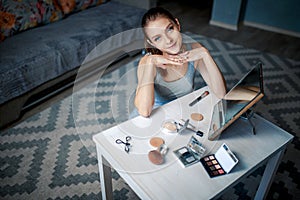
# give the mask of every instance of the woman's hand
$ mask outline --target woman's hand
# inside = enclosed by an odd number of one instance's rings
[[[175,59],[170,59],[169,56],[157,55],[150,55],[149,58],[151,61],[149,61],[155,65],[155,66],[160,68],[165,69],[167,68],[167,65],[181,65],[186,62],[187,62],[186,59],[181,58]]]
[[[225,80],[221,72],[211,56],[209,52],[206,48],[202,46],[198,43],[193,43],[192,46],[193,49],[176,55],[167,55],[166,58],[173,61],[178,60],[183,60],[186,62],[195,61],[194,63],[195,67],[200,73],[207,84],[218,98],[223,98],[226,93],[226,85]]]
[[[208,50],[207,49],[203,47],[198,47],[200,48],[195,48],[191,50],[187,51],[184,52],[176,55],[167,55],[166,57],[167,59],[176,62],[174,61],[179,61],[186,62],[198,60],[203,58],[204,54],[207,54],[208,52]]]

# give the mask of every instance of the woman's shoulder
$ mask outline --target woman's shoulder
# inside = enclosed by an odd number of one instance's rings
[[[200,48],[204,46],[198,42],[193,42],[191,43],[186,44],[189,45],[191,49]]]

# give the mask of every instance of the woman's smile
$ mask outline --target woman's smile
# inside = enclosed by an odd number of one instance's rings
[[[148,26],[145,29],[151,45],[152,45],[164,52],[171,54],[176,54],[180,51],[182,43],[182,39],[179,26],[179,24],[176,24],[166,18],[160,18],[156,20],[149,22]]]
[[[166,53],[173,55],[175,55],[179,53],[181,48],[179,46],[178,48],[176,44],[175,44],[170,47],[166,49]]]
[[[176,47],[176,42],[174,43],[170,46],[165,49],[170,49],[171,50]]]

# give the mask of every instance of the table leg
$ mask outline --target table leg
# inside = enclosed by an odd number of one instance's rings
[[[112,181],[111,171],[111,167],[107,160],[101,155],[103,154],[98,154],[98,161],[99,171],[101,186],[102,198],[103,200],[107,199],[112,200],[113,198]]]
[[[285,148],[283,149],[275,154],[275,155],[268,160],[266,167],[264,172],[258,189],[255,196],[254,200],[260,200],[265,199],[267,194],[269,190],[275,174],[276,174],[277,169],[283,156],[283,155]]]

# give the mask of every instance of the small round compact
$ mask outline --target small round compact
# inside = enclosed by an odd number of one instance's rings
[[[192,113],[191,115],[191,119],[195,121],[201,121],[205,118],[204,117],[202,114],[198,113]]]
[[[171,119],[167,119],[169,120],[165,120],[162,124],[162,131],[165,133],[177,133],[178,131],[178,127],[177,123],[173,120]]]
[[[160,145],[157,149],[153,150],[151,150],[148,154],[148,158],[153,164],[158,165],[163,164],[164,162],[164,157],[168,150],[168,147],[164,144]]]
[[[151,138],[149,142],[150,142],[150,145],[156,148],[157,148],[166,142],[161,138],[159,137],[154,137],[152,138]]]

